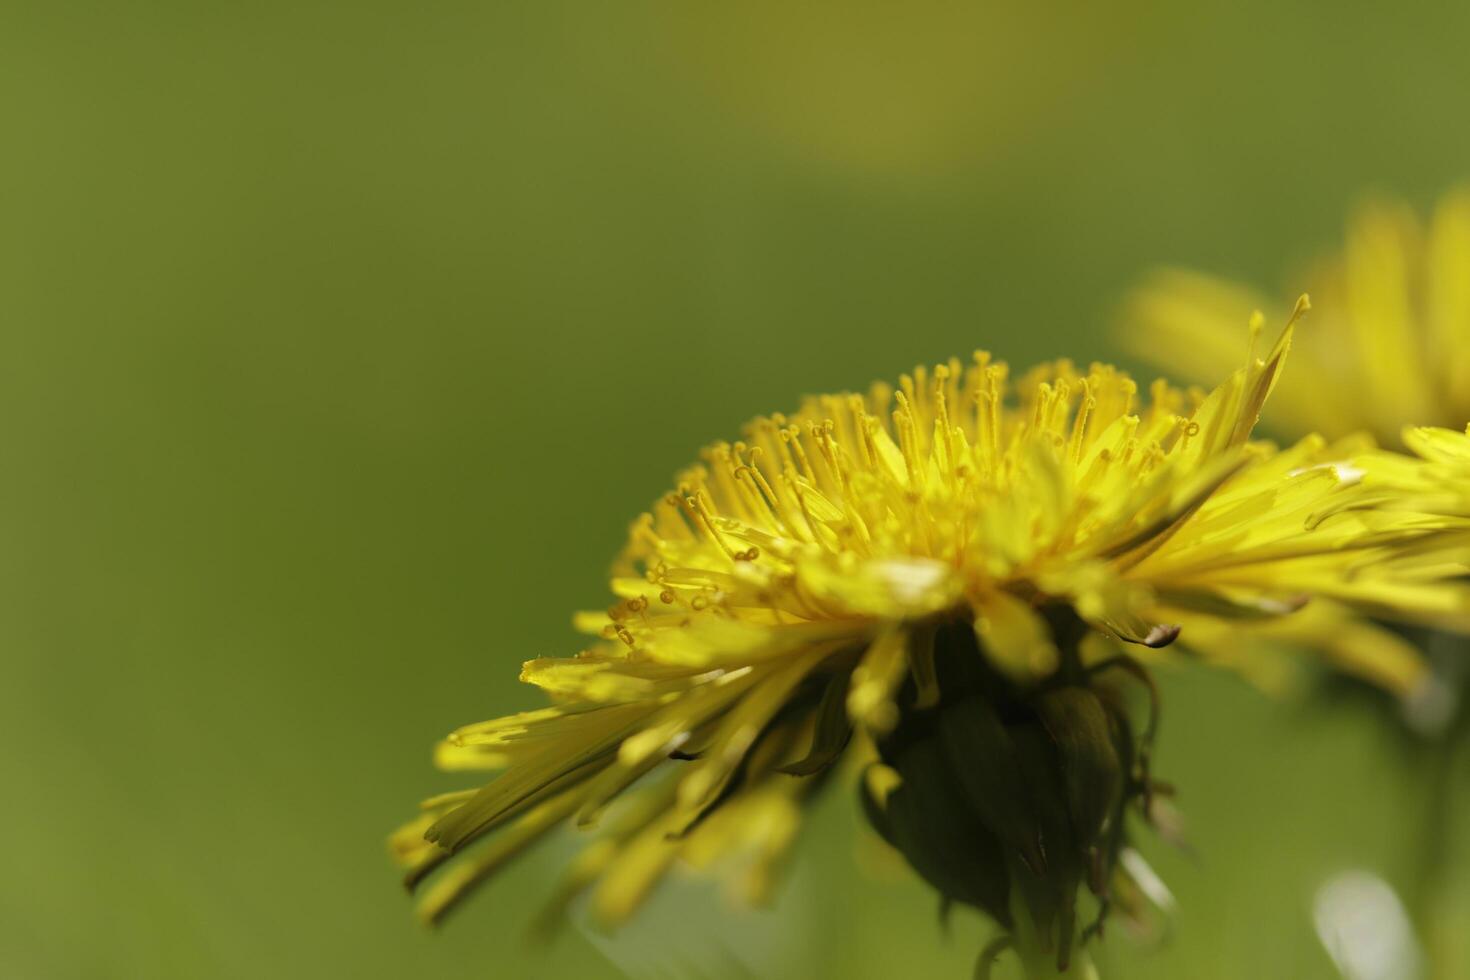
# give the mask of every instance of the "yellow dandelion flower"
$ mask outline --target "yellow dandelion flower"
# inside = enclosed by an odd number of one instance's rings
[[[1082,931],[1078,894],[1127,911],[1143,893],[1125,834],[1125,813],[1147,806],[1155,787],[1148,762],[1158,703],[1140,721],[1129,709],[1130,685],[1152,682],[1121,645],[1167,646],[1185,614],[1204,623],[1278,615],[1315,593],[1363,604],[1453,611],[1461,595],[1395,577],[1444,522],[1372,503],[1357,473],[1329,463],[1345,451],[1313,437],[1283,451],[1249,438],[1288,353],[1290,322],[1278,341],[1208,394],[1155,384],[1144,398],[1128,375],[1106,365],[1046,364],[1017,379],[985,353],[904,376],[896,387],[811,398],[794,414],[756,418],[739,442],[715,444],[631,530],[612,577],[613,606],[575,619],[596,643],[576,657],[529,660],[520,675],[552,696],[550,706],[455,730],[436,751],[440,767],[503,771],[482,787],[435,798],[392,841],[412,885],[428,881],[420,913],[433,922],[537,838],[564,824],[599,829],[551,899],[557,909],[585,892],[596,920],[622,922],[674,866],[720,867],[747,900],[766,896],[799,825],[802,804],[844,756],[867,761],[861,797],[875,827],[946,900],[971,904],[996,919],[1031,962],[1066,967]]]

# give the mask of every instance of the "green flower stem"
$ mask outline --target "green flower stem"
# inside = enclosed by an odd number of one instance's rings
[[[1098,980],[1098,973],[1086,949],[1074,949],[1067,971],[1062,972],[1057,969],[1054,954],[1045,954],[1033,951],[1030,956],[1019,950],[1024,976],[1027,980]]]
[[[994,940],[982,952],[975,971],[976,980],[992,980],[996,963],[1012,956],[1017,958],[1021,967],[1021,976],[1028,980],[1099,980],[1099,974],[1087,949],[1080,942],[1072,945],[1068,967],[1064,972],[1057,967],[1058,952],[1053,943],[1044,942],[1026,908],[1026,903],[1017,896],[1013,896],[1012,913],[1015,927],[1013,931]]]
[[[1055,962],[1055,955],[1034,949],[1017,947],[1014,936],[1006,935],[992,941],[982,952],[976,966],[975,975],[976,980],[995,980],[994,972],[997,962],[1013,954],[1019,958],[1024,980],[1098,980],[1099,975],[1087,952],[1080,949],[1075,951],[1067,972],[1058,971]]]
[[[1435,744],[1427,761],[1429,793],[1421,842],[1419,884],[1412,896],[1410,911],[1427,959],[1429,980],[1452,980],[1469,975],[1470,963],[1459,962],[1462,946],[1458,940],[1464,924],[1452,920],[1455,902],[1447,870],[1455,857],[1457,819],[1454,813],[1462,755],[1470,750],[1470,712],[1462,706],[1454,727]]]
[[[979,960],[975,965],[975,980],[995,980],[995,964],[1013,951],[1020,959],[1020,967],[1026,980],[1098,980],[1098,971],[1085,949],[1078,949],[1072,957],[1072,961],[1065,974],[1057,970],[1055,955],[1029,949],[1018,949],[1013,936],[1002,936],[991,941],[981,953]]]

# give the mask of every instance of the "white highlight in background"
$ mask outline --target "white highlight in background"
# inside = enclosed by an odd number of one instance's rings
[[[1404,905],[1390,885],[1375,873],[1356,869],[1342,872],[1325,881],[1314,896],[1313,909],[1317,934],[1345,980],[1422,980],[1423,960]]]

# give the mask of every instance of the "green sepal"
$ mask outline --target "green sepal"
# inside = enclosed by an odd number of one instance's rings
[[[993,707],[981,697],[971,697],[941,710],[938,727],[952,769],[971,807],[1002,842],[1018,851],[1032,874],[1045,874],[1046,862],[1041,846],[1041,828],[1036,817],[1010,734]]]
[[[1000,841],[983,825],[954,781],[945,752],[935,738],[913,740],[900,751],[895,766],[904,782],[887,797],[886,817],[894,843],[918,873],[944,896],[975,906],[1003,924],[1009,924],[1010,878]]]
[[[1069,686],[1047,691],[1037,699],[1036,706],[1041,720],[1057,749],[1068,810],[1079,845],[1085,850],[1096,845],[1114,812],[1123,789],[1124,773],[1114,741],[1114,732],[1105,708],[1096,694],[1084,688]]]

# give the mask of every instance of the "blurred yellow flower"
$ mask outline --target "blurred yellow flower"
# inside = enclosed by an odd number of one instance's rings
[[[1314,323],[1297,338],[1294,368],[1274,397],[1270,428],[1293,436],[1314,431],[1338,437],[1357,431],[1371,432],[1383,445],[1397,445],[1405,425],[1463,426],[1470,418],[1470,186],[1443,196],[1426,227],[1405,205],[1383,201],[1367,202],[1351,219],[1341,254],[1319,261],[1304,280],[1315,301]],[[1239,325],[1254,309],[1271,310],[1281,305],[1245,286],[1196,272],[1165,270],[1157,273],[1133,295],[1123,319],[1122,340],[1173,375],[1199,380],[1211,379],[1240,359]]]
[[[728,867],[744,898],[763,898],[799,825],[800,803],[844,754],[870,760],[862,795],[874,825],[942,895],[983,909],[1031,948],[1064,965],[1079,931],[1075,898],[1084,884],[1107,906],[1143,892],[1123,863],[1125,809],[1154,791],[1147,764],[1154,717],[1136,733],[1120,683],[1149,676],[1119,645],[1167,646],[1184,622],[1215,625],[1288,613],[1310,595],[1447,617],[1465,614],[1464,595],[1432,581],[1441,570],[1432,542],[1446,523],[1380,499],[1343,460],[1365,447],[1308,438],[1282,452],[1249,437],[1286,358],[1293,326],[1209,394],[1155,384],[1143,399],[1130,377],[1107,365],[1046,364],[1015,380],[985,353],[904,376],[896,388],[810,398],[797,413],[755,419],[740,442],[715,444],[632,529],[611,581],[615,605],[575,619],[598,642],[574,658],[529,660],[520,676],[552,696],[551,706],[455,730],[436,751],[441,768],[505,770],[482,787],[433,799],[392,841],[413,885],[476,841],[482,848],[439,873],[419,909],[432,922],[535,839],[566,822],[604,830],[571,866],[557,903],[587,891],[595,918],[616,925],[678,864]]]

